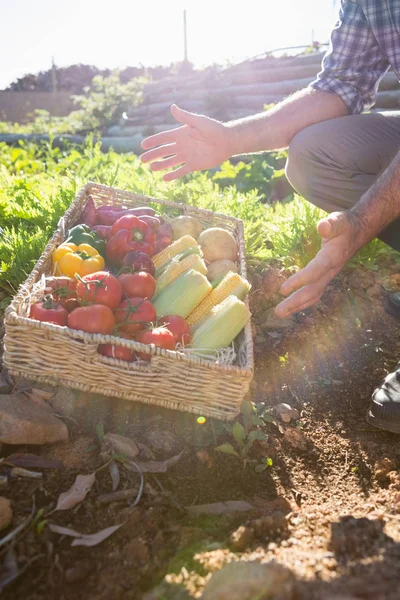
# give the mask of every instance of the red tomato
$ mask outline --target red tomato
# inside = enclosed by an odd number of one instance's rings
[[[138,332],[135,337],[136,341],[145,344],[153,344],[157,347],[165,349],[174,350],[176,344],[174,336],[166,327],[158,327],[151,330],[142,331]],[[148,361],[151,359],[151,355],[143,353],[137,353],[139,357],[143,360]]]
[[[115,320],[114,315],[110,308],[104,305],[96,304],[80,307],[79,307],[72,311],[68,316],[68,327],[90,333],[112,334],[115,326]]]
[[[191,340],[191,333],[190,328],[186,320],[180,316],[176,315],[167,315],[160,319],[161,324],[169,330],[174,336],[176,344],[180,343],[185,346],[189,344]]]
[[[76,286],[77,297],[81,303],[88,304],[101,304],[107,306],[113,311],[119,304],[122,297],[122,289],[120,281],[110,273],[105,271],[100,271],[85,276],[79,280]]]
[[[66,308],[55,302],[51,296],[46,296],[43,301],[41,301],[32,305],[30,311],[30,318],[40,321],[51,323],[62,326],[67,326],[68,312]]]
[[[146,298],[150,300],[154,294],[156,286],[156,281],[150,273],[143,271],[130,274],[128,273],[117,276],[122,286],[122,290],[126,297],[137,297]]]
[[[130,333],[134,333],[146,327],[146,324],[154,322],[156,319],[156,312],[154,307],[148,300],[138,297],[130,297],[125,300],[123,300],[115,311],[115,316],[116,324],[119,325],[119,330]]]
[[[77,307],[78,305],[76,293],[76,280],[65,276],[58,277],[46,277],[46,292],[50,293],[53,296],[54,300],[70,311]]]
[[[136,356],[134,351],[130,349],[117,344],[101,344],[98,349],[99,353],[104,356],[125,361],[130,362],[136,360]],[[132,339],[131,335],[122,332],[119,337],[126,339]]]

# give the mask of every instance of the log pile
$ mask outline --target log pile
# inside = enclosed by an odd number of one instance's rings
[[[204,70],[162,79],[146,85],[142,104],[129,111],[117,126],[110,127],[108,135],[137,138],[168,129],[176,124],[170,113],[170,106],[174,103],[187,110],[200,113],[224,121],[240,118],[263,111],[266,105],[278,102],[293,93],[305,87],[314,80],[320,69],[323,53],[317,52],[296,57],[275,58],[271,57],[254,59],[226,68],[211,67]],[[374,109],[400,109],[400,84],[394,72],[389,72],[384,77],[380,85]]]

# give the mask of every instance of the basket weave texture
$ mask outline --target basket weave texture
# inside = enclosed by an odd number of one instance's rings
[[[60,221],[57,229],[30,275],[17,293],[5,314],[4,364],[12,375],[55,385],[63,385],[70,388],[150,404],[225,420],[233,419],[239,412],[241,403],[248,390],[253,374],[253,345],[250,322],[236,340],[237,365],[220,365],[208,360],[150,346],[108,335],[92,334],[33,320],[28,318],[31,301],[43,290],[43,276],[51,274],[52,254],[58,245],[65,240],[67,231],[78,221],[89,195],[93,198],[96,206],[113,204],[118,207],[129,208],[151,204],[160,214],[186,214],[198,218],[205,227],[220,226],[230,231],[237,241],[239,250],[239,273],[246,278],[245,249],[243,223],[239,219],[186,205],[153,198],[89,182],[82,189]],[[99,344],[118,342],[119,345],[152,355],[150,362],[127,362],[102,356],[98,351]]]

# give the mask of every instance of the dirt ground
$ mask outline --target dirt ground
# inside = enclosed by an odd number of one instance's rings
[[[348,271],[334,282],[319,305],[300,314],[285,329],[263,327],[270,302],[257,288],[261,278],[257,274],[252,300],[256,369],[250,395],[265,423],[262,428],[268,439],[254,442],[249,456],[256,461],[269,457],[273,464],[258,474],[252,462],[245,467],[236,457],[215,452],[216,445],[233,440],[223,423],[209,420],[199,425],[196,416],[157,410],[116,401],[80,402],[81,411],[66,419],[72,440],[66,445],[17,449],[60,460],[65,469],[43,469],[43,480],[14,479],[0,493],[13,501],[13,529],[33,510],[45,509],[39,520],[18,536],[12,549],[21,575],[2,592],[5,600],[197,599],[210,575],[229,561],[241,559],[265,562],[272,559],[290,568],[296,576],[295,597],[299,600],[320,600],[336,594],[367,600],[398,600],[400,560],[400,436],[379,431],[366,423],[365,418],[372,390],[400,359],[400,320],[388,312],[388,288],[397,284],[393,269],[386,279],[369,271]],[[165,473],[145,475],[144,493],[137,507],[128,500],[99,505],[98,496],[111,492],[111,478],[98,442],[99,428],[128,436],[149,446],[159,460],[183,453],[178,463]],[[96,483],[86,499],[72,510],[53,512],[58,496],[72,485],[77,475],[96,471]],[[88,534],[121,523],[118,531],[96,547],[71,547],[72,538],[49,531],[50,522]],[[215,516],[194,516],[185,509],[189,506],[230,500],[249,501],[252,511]],[[288,425],[272,418],[272,407],[284,401],[299,411],[299,418]],[[138,475],[121,467],[119,489],[138,487]],[[3,457],[17,450],[9,446],[2,449]],[[5,548],[0,546],[1,560],[5,562]]]

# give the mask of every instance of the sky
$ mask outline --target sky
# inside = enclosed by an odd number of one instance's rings
[[[18,77],[50,68],[53,56],[58,67],[79,63],[91,64],[101,68],[112,68],[142,65],[147,66],[166,65],[183,60],[184,53],[183,32],[183,10],[186,9],[188,58],[198,68],[213,64],[235,63],[276,48],[309,44],[312,39],[322,42],[328,42],[330,30],[335,22],[338,2],[331,0],[228,0],[139,0],[38,0],[0,0],[0,90]]]

